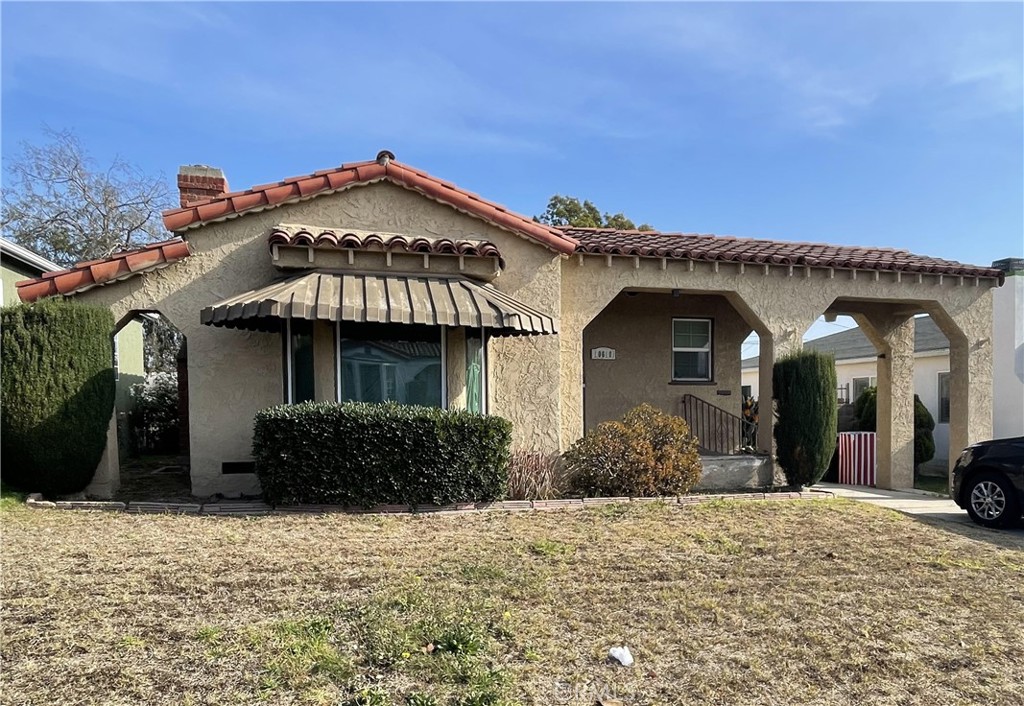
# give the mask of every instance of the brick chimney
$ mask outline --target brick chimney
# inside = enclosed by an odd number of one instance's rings
[[[228,183],[221,169],[204,165],[186,165],[179,168],[177,181],[180,194],[180,204],[183,208],[190,203],[220,196],[228,191]]]

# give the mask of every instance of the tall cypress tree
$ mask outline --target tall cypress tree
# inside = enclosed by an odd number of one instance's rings
[[[52,299],[32,304],[5,307],[0,312],[0,436],[4,482],[22,491],[58,495],[81,492],[90,482],[104,450],[108,426],[114,406],[115,386],[112,359],[113,315],[107,309],[59,299]]]
[[[775,363],[773,370],[773,396],[776,406],[776,418],[774,433],[777,449],[777,459],[790,485],[797,486],[811,485],[819,480],[828,468],[836,443],[838,406],[837,397],[837,380],[834,356],[816,351],[804,350],[785,357]]]

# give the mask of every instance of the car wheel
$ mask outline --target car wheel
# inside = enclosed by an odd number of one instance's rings
[[[965,493],[967,511],[974,522],[989,527],[1005,527],[1018,521],[1020,517],[1020,509],[1014,488],[1004,476],[993,472],[983,472],[970,481]]]

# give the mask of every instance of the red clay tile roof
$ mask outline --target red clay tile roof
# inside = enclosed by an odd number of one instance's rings
[[[21,301],[32,302],[42,298],[59,294],[68,295],[158,269],[185,258],[191,254],[187,243],[181,237],[150,244],[138,249],[116,253],[108,258],[78,263],[72,268],[43,274],[38,278],[17,282],[16,286]]]
[[[573,253],[577,242],[558,229],[535,222],[500,205],[404,164],[383,157],[384,153],[377,160],[348,164],[339,167],[252,188],[245,191],[226,193],[219,197],[190,203],[185,207],[163,212],[165,228],[175,232],[206,223],[236,216],[254,210],[261,210],[354,186],[381,181],[387,181],[415,191],[500,227],[523,235],[561,253]]]
[[[999,269],[962,264],[958,262],[913,254],[908,251],[888,248],[849,246],[767,240],[726,236],[648,231],[563,227],[562,231],[579,241],[578,253],[621,255],[726,262],[909,272],[1004,279]]]
[[[420,237],[412,238],[399,234],[356,233],[352,232],[302,228],[292,232],[280,229],[273,230],[267,242],[272,246],[277,245],[308,247],[387,251],[395,251],[410,253],[461,255],[473,257],[494,257],[501,258],[500,250],[493,244],[486,241],[454,240],[445,238],[429,239]]]

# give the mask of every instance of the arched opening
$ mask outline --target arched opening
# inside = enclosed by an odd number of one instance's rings
[[[167,501],[185,500],[191,497],[189,469],[189,438],[187,342],[181,331],[156,309],[131,311],[119,321],[113,334],[114,364],[116,392],[114,418],[116,423],[118,458],[120,469],[117,497],[124,500]]]

